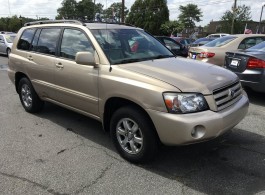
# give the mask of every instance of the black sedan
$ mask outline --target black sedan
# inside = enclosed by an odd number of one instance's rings
[[[225,67],[230,70],[236,73],[240,79],[243,86],[251,89],[258,92],[264,92],[265,94],[265,41],[264,41],[252,47],[242,51],[230,52],[226,52],[225,63]]]
[[[185,46],[180,43],[176,42],[176,41],[169,37],[163,36],[156,36],[155,38],[157,39],[169,49],[176,55],[178,56],[187,57],[188,55],[188,50]]]

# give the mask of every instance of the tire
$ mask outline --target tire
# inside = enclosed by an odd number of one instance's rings
[[[35,91],[31,83],[28,79],[24,77],[19,81],[18,90],[20,100],[25,110],[30,113],[36,113],[42,110],[44,103],[38,96]]]
[[[154,158],[158,148],[158,137],[152,124],[150,120],[143,111],[134,107],[122,107],[116,111],[111,119],[110,128],[110,132],[113,143],[115,147],[121,156],[128,161],[134,163],[145,163],[149,162]]]
[[[6,52],[8,59],[9,57],[9,53],[10,55],[11,49],[9,48],[7,48]]]

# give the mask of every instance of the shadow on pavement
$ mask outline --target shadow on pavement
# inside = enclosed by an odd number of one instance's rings
[[[265,190],[265,138],[257,134],[234,128],[231,133],[209,142],[186,146],[178,147],[170,147],[162,146],[155,161],[147,165],[137,165],[146,170],[157,174],[168,179],[177,181],[190,188],[198,192],[209,194],[255,194]],[[62,108],[52,104],[47,103],[44,110],[37,116],[45,118],[63,127],[67,131],[71,131],[91,141],[101,145],[106,148],[115,151],[110,139],[108,133],[103,132],[101,124],[97,121]]]
[[[258,105],[265,106],[265,93],[259,93],[254,91],[250,89],[246,89],[246,91],[248,95],[250,102],[251,103],[252,103],[256,105]]]

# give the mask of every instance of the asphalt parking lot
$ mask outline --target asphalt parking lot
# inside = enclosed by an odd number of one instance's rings
[[[155,161],[147,165],[134,165],[127,162],[118,155],[112,145],[109,135],[103,132],[99,122],[73,112],[48,103],[42,112],[34,115],[25,112],[20,102],[14,87],[7,75],[7,60],[6,56],[0,56],[0,157],[0,194],[52,194],[56,195],[67,194],[218,194],[265,194],[265,98],[264,94],[247,91],[251,102],[249,112],[245,119],[232,129],[231,133],[210,142],[180,147],[161,147]]]

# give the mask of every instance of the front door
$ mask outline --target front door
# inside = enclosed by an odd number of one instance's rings
[[[67,28],[63,30],[62,40],[59,49],[59,58],[56,59],[55,65],[56,69],[54,73],[55,75],[55,83],[58,89],[57,92],[57,100],[61,103],[71,107],[90,114],[95,116],[99,116],[98,107],[98,69],[93,66],[84,65],[76,64],[75,59],[76,53],[82,51],[88,51],[94,53],[94,49],[90,40],[87,36],[85,32],[80,29],[72,28]]]

